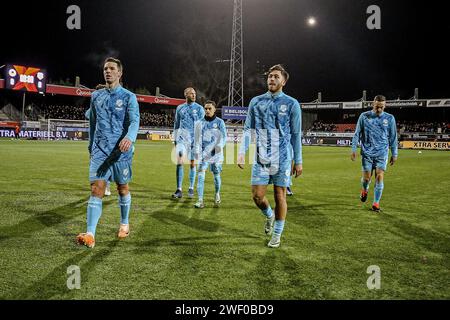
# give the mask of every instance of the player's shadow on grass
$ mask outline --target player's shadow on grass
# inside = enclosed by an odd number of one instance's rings
[[[321,299],[326,299],[331,297],[324,297],[324,293],[315,286],[311,279],[305,279],[304,268],[308,267],[301,264],[292,259],[284,249],[281,247],[277,249],[267,248],[267,253],[260,257],[255,269],[249,272],[248,278],[253,279],[257,286],[256,295],[248,298],[253,299],[283,299],[296,300],[305,299],[305,297],[315,297]]]
[[[12,297],[6,297],[9,299],[14,299],[23,300],[27,299],[46,300],[50,299],[54,297],[67,299],[72,297],[81,291],[75,289],[71,290],[67,287],[67,280],[70,274],[67,274],[67,267],[75,265],[80,268],[81,282],[81,290],[83,290],[83,284],[88,283],[89,275],[93,270],[96,270],[96,265],[102,264],[104,259],[109,256],[120,240],[115,240],[107,242],[102,242],[102,246],[107,244],[107,248],[102,249],[96,246],[95,249],[91,249],[84,247],[80,247],[81,252],[70,258],[55,268],[42,279],[34,283],[17,294]],[[91,258],[85,263],[81,263],[84,258],[89,257]]]
[[[219,223],[201,219],[194,217],[188,217],[184,215],[179,214],[171,210],[165,209],[167,210],[162,210],[154,212],[151,216],[153,218],[164,224],[168,224],[173,222],[177,223],[182,224],[196,230],[210,232],[214,232],[218,231],[220,227]]]
[[[335,207],[335,204],[327,204],[325,203],[304,205],[299,202],[295,202],[291,201],[288,205],[288,211],[286,219],[287,219],[288,223],[294,223],[306,227],[310,227],[315,228],[327,226],[329,225],[329,219],[324,212],[332,209],[326,209],[329,207]]]
[[[43,229],[55,226],[73,219],[83,214],[86,214],[86,206],[84,205],[87,201],[86,197],[78,200],[50,210],[41,212],[27,209],[22,211],[31,215],[31,217],[26,219],[15,225],[4,227],[0,227],[0,242],[7,239],[17,237],[24,237],[29,236],[34,233],[43,230]],[[105,206],[109,205],[109,201],[105,203]]]
[[[450,242],[450,236],[443,234],[427,229],[414,225],[404,220],[400,219],[393,215],[385,214],[381,213],[383,219],[402,232],[398,236],[414,242],[418,245],[423,247],[431,251],[442,254],[447,254]]]

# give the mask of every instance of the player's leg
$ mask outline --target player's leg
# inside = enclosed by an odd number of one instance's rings
[[[129,234],[130,230],[129,225],[129,217],[132,199],[128,184],[132,178],[132,159],[118,162],[113,165],[113,178],[117,185],[118,197],[118,203],[120,208],[120,212],[121,216],[118,234],[117,235],[119,239],[126,238]]]
[[[273,228],[273,224],[275,220],[275,215],[273,211],[267,198],[266,197],[267,185],[252,185],[252,196],[255,203],[265,217],[264,231],[266,235],[271,234]]]
[[[117,188],[119,196],[119,200],[120,212],[121,216],[119,230],[117,235],[119,239],[126,238],[129,234],[130,230],[129,225],[129,216],[131,205],[131,193],[129,192],[129,188],[128,184],[117,184]]]
[[[176,179],[177,187],[176,191],[172,195],[173,198],[181,198],[182,196],[182,184],[184,175],[183,162],[185,156],[186,150],[186,149],[183,143],[177,143],[176,146],[177,161],[176,172]]]
[[[190,153],[189,155],[190,163],[189,182],[188,197],[193,198],[194,196],[194,190],[196,175],[197,167],[196,169],[195,158],[195,145],[193,142],[190,146]]]
[[[386,171],[387,163],[388,156],[386,154],[386,157],[377,159],[376,166],[376,170],[375,172],[376,176],[375,180],[374,197],[372,205],[372,210],[376,212],[380,212],[380,202],[384,187],[384,172]]]
[[[197,183],[198,201],[193,205],[197,208],[204,208],[203,195],[204,197],[204,188],[205,176],[208,163],[202,162],[199,164],[198,175],[198,185]]]
[[[275,208],[275,218],[273,230],[272,237],[268,244],[269,247],[276,248],[280,246],[280,241],[282,233],[284,229],[287,211],[286,190],[290,183],[290,179],[292,170],[290,164],[280,164],[280,166],[276,172],[271,176],[274,186],[274,196],[276,205]]]
[[[195,160],[191,160],[190,163],[189,182],[188,196],[189,198],[193,198],[194,196],[194,189],[196,174],[196,169]]]
[[[280,241],[282,233],[284,229],[285,222],[287,213],[286,190],[287,187],[274,185],[274,196],[276,205],[275,208],[275,221],[274,223],[272,237],[268,244],[269,247],[275,248],[280,246]]]
[[[77,237],[77,242],[80,244],[85,245],[91,248],[95,246],[95,238],[96,228],[99,220],[102,214],[102,201],[104,194],[106,182],[103,180],[96,180],[91,183],[91,195],[88,201],[86,223],[87,221],[87,229],[86,233],[80,233]]]
[[[263,166],[255,162],[252,167],[251,179],[252,189],[252,196],[255,203],[261,211],[266,218],[264,229],[266,234],[272,233],[273,223],[275,219],[275,215],[266,197],[267,186],[270,181],[269,170]]]
[[[97,225],[102,213],[102,198],[103,200],[106,185],[106,181],[110,179],[111,173],[111,169],[106,170],[106,173],[101,177],[97,176],[99,170],[103,163],[103,162],[96,159],[91,159],[90,163],[89,172],[89,177],[91,185],[91,195],[88,201],[87,212],[87,233],[80,233],[77,237],[77,241],[79,244],[83,244],[91,248],[95,246],[95,237],[96,229]]]
[[[109,180],[106,182],[105,195],[105,196],[109,196],[111,195],[111,191],[110,187],[111,183],[111,180]]]
[[[363,155],[362,158],[362,168],[361,187],[360,198],[361,202],[366,202],[368,195],[371,178],[373,163],[373,159],[369,157],[367,157]]]
[[[362,172],[361,183],[361,188],[360,199],[362,202],[366,202],[368,195],[370,182],[371,180],[371,171],[364,171]]]
[[[215,196],[215,204],[217,205],[221,203],[220,191],[221,189],[221,180],[222,164],[220,163],[213,163],[211,166],[211,170],[214,176]]]
[[[289,179],[289,186],[287,186],[286,191],[287,196],[293,196],[294,194],[291,189],[292,183],[292,176],[290,176]]]

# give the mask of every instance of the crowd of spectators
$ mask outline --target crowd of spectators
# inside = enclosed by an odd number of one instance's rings
[[[423,122],[406,121],[397,123],[397,128],[400,133],[409,132],[426,133],[433,134],[450,133],[450,123],[442,122],[436,123],[438,122]]]
[[[78,120],[85,120],[85,113],[88,107],[80,106],[58,105],[49,105],[43,110],[43,114],[46,119],[55,119]],[[174,123],[174,115],[170,113],[157,112],[141,111],[140,116],[140,125],[143,126],[171,127],[173,127]]]
[[[85,120],[85,113],[88,107],[80,106],[58,105],[47,105],[43,111],[45,119],[55,119],[78,120]]]
[[[141,112],[140,115],[140,122],[141,126],[167,127],[173,127],[174,125],[174,115],[171,113],[165,113],[159,112],[161,113],[151,112]]]
[[[331,123],[325,123],[320,120],[316,120],[313,124],[309,131],[318,132],[333,132],[337,131],[337,127],[335,124]]]

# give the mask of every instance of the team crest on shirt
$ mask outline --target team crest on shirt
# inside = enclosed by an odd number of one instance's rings
[[[197,114],[197,110],[193,110],[193,112],[192,110],[193,114]]]
[[[120,99],[119,98],[116,102],[116,110],[121,110],[123,106],[123,101]]]
[[[279,114],[284,116],[285,114],[286,116],[287,107],[288,109],[287,105],[281,105],[279,110],[280,110]]]
[[[214,127],[215,129],[218,127],[217,123],[214,123],[213,125],[213,129]]]
[[[388,125],[388,120],[386,119],[383,120],[383,124],[386,128]]]

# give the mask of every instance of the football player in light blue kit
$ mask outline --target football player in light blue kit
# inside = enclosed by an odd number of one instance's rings
[[[196,154],[199,154],[198,179],[197,189],[198,195],[198,201],[194,206],[197,208],[204,208],[204,200],[203,202],[204,190],[205,174],[208,167],[209,167],[214,176],[215,194],[215,205],[218,206],[221,202],[220,194],[221,184],[221,174],[224,157],[223,152],[223,148],[226,144],[226,127],[224,121],[215,115],[216,107],[215,101],[207,100],[204,107],[205,112],[205,116],[203,120],[197,123],[195,128]]]
[[[196,102],[196,92],[194,88],[189,87],[184,90],[186,101],[184,104],[178,106],[176,110],[174,125],[174,138],[177,157],[176,177],[177,183],[177,190],[172,195],[173,198],[182,198],[182,186],[184,173],[183,166],[183,158],[188,157],[190,161],[189,186],[188,197],[193,198],[194,196],[194,187],[196,175],[196,167],[194,162],[195,158],[194,141],[195,143],[194,132],[195,123],[203,118],[205,114],[202,106]]]
[[[252,99],[250,103],[244,127],[244,135],[238,157],[238,165],[242,170],[245,159],[245,155],[250,143],[251,130],[256,136],[256,145],[255,162],[252,168],[252,194],[254,202],[266,217],[264,228],[267,235],[272,234],[272,237],[268,244],[269,247],[276,248],[280,246],[280,240],[284,227],[287,212],[286,189],[290,184],[290,176],[295,173],[295,177],[301,176],[303,169],[302,163],[301,126],[301,109],[297,100],[285,94],[282,90],[289,78],[287,71],[280,65],[275,65],[269,69],[267,78],[268,92]],[[276,206],[274,213],[266,197],[267,185],[273,183]],[[290,148],[291,144],[293,151],[293,158]],[[292,159],[295,163],[292,169]]]
[[[396,123],[394,116],[384,111],[386,104],[386,98],[381,95],[377,95],[373,102],[373,109],[361,114],[358,120],[354,136],[352,140],[352,149],[351,160],[355,161],[357,148],[359,141],[361,145],[362,167],[362,177],[361,181],[362,187],[360,198],[363,203],[367,200],[369,186],[371,179],[372,171],[376,170],[376,180],[374,190],[374,200],[372,206],[372,210],[376,212],[380,212],[380,201],[384,186],[384,176],[387,166],[390,148],[391,152],[390,164],[393,165],[398,157],[398,147]]]
[[[117,235],[120,240],[129,236],[129,215],[131,204],[131,196],[128,185],[132,177],[132,147],[136,139],[139,127],[139,107],[136,96],[131,92],[123,88],[120,84],[123,68],[120,60],[113,58],[107,58],[104,64],[103,71],[107,87],[92,93],[89,119],[90,123],[89,146],[90,159],[89,176],[91,187],[91,193],[87,209],[87,232],[77,235],[77,242],[92,248],[95,244],[95,238],[96,228],[102,212],[102,199],[104,195],[106,183],[112,175],[112,180],[116,182],[119,195],[119,203],[121,215],[119,230]]]

